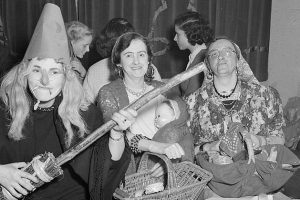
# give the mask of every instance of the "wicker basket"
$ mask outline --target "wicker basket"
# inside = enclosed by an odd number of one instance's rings
[[[145,152],[142,157],[140,163],[137,173],[131,175],[125,176],[125,185],[123,188],[115,190],[114,196],[115,198],[123,200],[176,200],[174,199],[194,200],[198,199],[201,195],[202,191],[206,185],[208,181],[212,180],[212,174],[198,166],[190,162],[183,162],[175,164],[172,164],[170,160],[166,156],[149,152]],[[158,178],[152,177],[148,168],[148,159],[149,155],[153,155],[157,156],[163,160],[166,165],[167,172],[166,177],[162,176]],[[164,182],[164,190],[160,192],[152,194],[135,197],[135,193],[138,191],[143,190],[149,185],[158,182]]]

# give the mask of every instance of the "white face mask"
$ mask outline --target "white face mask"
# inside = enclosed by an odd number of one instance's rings
[[[28,85],[30,90],[34,96],[38,101],[44,102],[48,102],[55,99],[55,98],[61,91],[64,85],[65,81],[65,77],[62,64],[61,63],[57,63],[54,59],[50,58],[43,59],[39,60],[36,57],[29,62],[29,66]]]
[[[169,104],[164,103],[158,106],[155,113],[155,125],[158,129],[161,128],[168,123],[174,120],[175,118],[174,110],[168,105]]]

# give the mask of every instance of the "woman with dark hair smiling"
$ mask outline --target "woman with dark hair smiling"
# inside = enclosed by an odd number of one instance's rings
[[[90,101],[94,103],[99,91],[101,87],[110,82],[118,78],[118,77],[114,75],[113,71],[113,67],[110,59],[112,50],[115,43],[118,37],[127,32],[133,32],[134,28],[128,20],[124,18],[112,18],[107,24],[102,31],[97,41],[97,49],[99,54],[104,58],[91,66],[88,71],[85,79],[83,85],[87,95],[87,97]],[[154,70],[154,80],[162,80],[155,66],[152,66]]]
[[[126,107],[129,103],[133,102],[151,90],[162,85],[163,83],[153,80],[153,68],[151,64],[152,55],[148,40],[140,34],[134,32],[130,32],[122,35],[118,38],[112,51],[112,62],[118,79],[102,87],[97,98],[97,104],[103,113],[104,119],[107,122],[115,112]],[[170,159],[181,158],[185,153],[182,147],[183,140],[177,143],[165,143],[153,141],[151,140],[157,131],[154,125],[155,115],[155,109],[166,97],[160,94],[159,96],[151,100],[147,104],[137,111],[138,115],[124,135],[129,140],[129,145],[132,151],[136,155],[137,159],[142,151],[149,151],[167,155]],[[112,132],[119,131],[112,128]],[[114,138],[117,140],[121,138]]]

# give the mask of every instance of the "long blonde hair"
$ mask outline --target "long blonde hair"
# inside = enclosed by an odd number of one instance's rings
[[[10,130],[9,128],[8,137],[16,141],[24,139],[22,132],[25,122],[29,117],[33,102],[32,98],[28,92],[28,86],[27,79],[29,72],[29,62],[25,61],[15,66],[3,77],[0,90],[0,96],[7,108],[11,117]],[[72,125],[78,128],[78,136],[81,137],[88,131],[85,123],[80,114],[80,110],[87,110],[88,104],[86,100],[82,86],[76,76],[75,72],[71,68],[71,67],[63,64],[65,79],[65,83],[62,89],[63,98],[59,106],[58,113],[67,131],[65,141],[67,147],[69,147],[74,136],[74,132],[71,126]]]

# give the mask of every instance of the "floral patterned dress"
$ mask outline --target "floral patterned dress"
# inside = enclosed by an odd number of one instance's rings
[[[245,125],[248,129],[249,133],[255,134],[266,137],[267,142],[272,143],[272,137],[269,136],[275,136],[284,139],[282,128],[284,124],[283,111],[280,96],[270,88],[266,87],[254,82],[247,82],[239,79],[238,86],[240,91],[234,104],[230,109],[226,109],[222,102],[216,93],[215,93],[212,81],[207,82],[200,88],[185,99],[188,105],[188,109],[190,114],[190,118],[188,124],[195,139],[195,146],[198,146],[204,143],[219,140],[220,137],[224,135],[228,128],[229,121],[235,122],[239,122]]]

